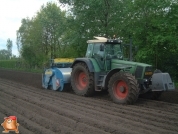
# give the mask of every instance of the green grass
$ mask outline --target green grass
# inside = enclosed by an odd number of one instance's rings
[[[0,60],[0,68],[8,69],[13,70],[21,71],[26,72],[41,73],[42,73],[43,69],[39,69],[29,68],[23,67],[24,63],[22,61],[16,60]]]
[[[18,60],[0,60],[0,67],[3,68],[15,68],[17,61]]]
[[[18,71],[27,72],[38,73],[42,73],[44,71],[41,69],[32,69],[18,68],[10,68],[0,67],[1,68],[9,70],[14,70]]]

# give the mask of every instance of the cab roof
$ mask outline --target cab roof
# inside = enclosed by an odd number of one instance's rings
[[[115,39],[108,39],[104,37],[98,37],[94,36],[95,39],[93,40],[88,40],[87,43],[121,43],[121,42]]]
[[[87,43],[103,43],[107,42],[107,38],[103,37],[93,37],[96,39],[92,40],[88,40]]]

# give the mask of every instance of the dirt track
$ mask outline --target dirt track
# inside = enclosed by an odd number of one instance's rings
[[[142,99],[138,99],[135,105],[121,105],[115,104],[109,99],[108,95],[104,94],[99,94],[92,98],[82,97],[76,95],[72,93],[61,92],[57,92],[46,90],[41,88],[41,75],[37,74],[29,73],[24,73],[12,71],[7,71],[0,69],[0,123],[2,123],[5,116],[15,115],[18,119],[18,123],[20,124],[19,130],[21,134],[51,134],[55,133],[59,134],[64,133],[89,133],[87,134],[95,133],[100,134],[111,133],[115,134],[116,133],[125,134],[123,133],[138,134],[148,134],[146,133],[155,134],[177,134],[178,132],[178,93],[176,92],[166,94],[166,93],[163,94],[159,101],[146,100]],[[0,131],[4,130],[0,126]]]

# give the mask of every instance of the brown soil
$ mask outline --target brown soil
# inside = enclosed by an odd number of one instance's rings
[[[15,71],[9,71],[0,69],[0,124],[4,121],[4,117],[8,116],[13,115],[17,116],[19,125],[19,130],[21,134],[53,134],[72,133],[76,134],[80,133],[97,134],[114,133],[123,134],[125,133],[138,134],[178,134],[178,92],[164,92],[158,101],[142,99],[138,99],[135,105],[121,105],[113,103],[110,99],[107,94],[101,93],[97,93],[97,95],[93,97],[84,97],[78,96],[70,92],[59,92],[47,90],[41,88],[41,74],[26,73]],[[2,127],[0,127],[0,131],[4,131]]]

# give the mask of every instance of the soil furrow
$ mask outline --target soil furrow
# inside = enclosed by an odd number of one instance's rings
[[[66,131],[72,130],[69,132],[73,132],[71,131],[75,130],[75,127],[78,122],[79,121],[72,120],[72,118],[69,118],[65,116],[50,111],[40,107],[37,105],[35,105],[39,103],[37,101],[34,105],[34,103],[31,103],[27,101],[22,100],[18,97],[19,99],[16,98],[14,102],[10,101],[15,98],[6,94],[3,94],[4,97],[8,97],[9,98],[8,101],[4,99],[1,100],[4,101],[8,104],[11,103],[15,106],[18,101],[18,104],[22,110],[25,109],[27,109],[27,111],[22,111],[22,113],[26,113],[26,116],[28,116],[30,111],[31,114],[29,115],[35,115],[32,117],[27,117],[33,119],[37,119],[37,117],[39,121],[37,123],[41,123],[43,119],[43,122],[44,124],[39,124],[45,126],[44,123],[45,124],[49,124],[48,128],[54,128],[55,125],[59,130],[64,129],[62,130],[66,129]],[[106,133],[105,132],[93,127],[89,126],[87,126],[85,130],[87,131],[89,128],[90,132],[104,133],[102,134]],[[86,124],[84,124],[80,123],[80,125],[86,126]],[[46,120],[43,118],[47,117],[47,119]],[[60,111],[60,106],[58,110]],[[63,112],[69,112],[67,111],[69,110],[65,111]],[[36,120],[32,120],[34,121],[36,122]],[[54,131],[56,132],[55,129]],[[74,133],[76,133],[75,131]],[[79,133],[78,131],[77,133]]]
[[[113,105],[114,105],[114,103],[112,104],[112,101],[111,103],[106,100],[104,100],[98,101],[98,99],[96,98],[91,98],[93,99],[88,98],[74,95],[72,93],[72,95],[67,93],[59,92],[54,92],[47,90],[43,90],[43,91],[38,89],[34,89],[31,87],[25,87],[24,86],[25,90],[20,90],[23,92],[27,92],[27,93],[31,92],[37,94],[56,99],[63,98],[65,102],[65,100],[75,101],[79,99],[79,98],[82,99],[82,103],[88,102],[89,100],[90,99],[90,104],[92,100],[93,104],[95,104],[97,102],[97,105],[105,105],[106,102],[110,104],[107,105]],[[146,111],[147,110],[151,111],[151,109],[155,110],[154,108],[156,107],[157,110],[162,110],[157,112],[159,113],[162,112],[170,112],[170,114],[176,113],[177,115],[178,113],[178,105],[176,104],[167,103],[163,102],[151,101],[149,99],[147,103],[146,100],[142,99],[139,99],[137,103],[133,106],[132,105],[132,109],[134,106],[137,110],[139,105],[143,110],[144,107]],[[115,107],[119,108],[123,106],[116,104],[115,105]],[[152,105],[154,106],[152,109]],[[46,92],[46,94],[43,93]],[[129,108],[131,107],[126,107]]]
[[[155,116],[158,116],[163,118],[163,120],[159,121],[162,122],[162,121],[165,122],[165,120],[164,119],[169,120],[171,121],[167,123],[169,123],[173,121],[177,116],[171,113],[171,114],[166,113],[162,111],[160,111],[154,112],[154,115],[152,111],[149,110],[151,109],[145,109],[145,112],[144,110],[140,111],[136,110],[135,112],[135,109],[131,107],[132,110],[130,112],[130,109],[126,109],[130,106],[120,106],[119,109],[115,108],[113,110],[113,107],[109,107],[107,105],[108,109],[111,109],[112,108],[112,111],[108,111],[112,113],[110,114],[114,114],[113,111],[118,112],[124,113],[128,113],[128,110],[130,114],[135,116],[139,116],[139,117],[141,116],[143,118],[148,119],[152,118],[151,119],[155,120]],[[98,106],[93,106],[86,104],[86,105],[84,104],[85,105],[80,105],[81,103],[79,102],[77,102],[77,105],[79,105],[82,107],[91,108],[89,109],[95,108],[93,109],[99,110],[103,108],[99,106],[97,107]],[[58,101],[59,99],[59,102],[56,102],[58,105],[58,103],[62,103],[66,102],[66,100],[66,99],[57,98]],[[45,100],[46,101],[50,101],[52,97],[47,97]],[[72,102],[69,100],[67,102],[69,104]],[[53,103],[55,103],[56,98],[55,100],[54,97],[53,97],[54,101]],[[137,112],[142,112],[142,114],[141,115]],[[148,116],[144,116],[145,113]],[[42,95],[38,96],[40,98],[41,96]],[[33,96],[33,95],[34,94],[30,95]],[[138,107],[135,108],[138,109]],[[81,102],[83,103],[83,101]],[[106,108],[106,105],[105,106]]]
[[[132,115],[130,119],[135,117],[133,116]],[[122,121],[122,118],[118,119]],[[167,130],[170,126],[166,128]],[[141,121],[139,119],[136,120]],[[153,124],[153,125],[157,125],[155,124],[157,123]],[[140,126],[140,124],[137,125]],[[156,126],[155,129],[157,129]],[[126,121],[125,123],[127,123]],[[135,123],[137,123],[136,121]],[[142,127],[144,127],[143,125]],[[147,127],[146,129],[148,129]],[[103,118],[103,117],[102,116],[102,118]],[[110,116],[110,118],[111,118],[111,117]],[[125,120],[126,120],[126,119],[125,118]],[[128,120],[128,122],[129,122],[129,121]],[[148,121],[147,120],[147,122],[148,122]],[[158,123],[157,124],[158,126]],[[159,124],[160,124],[160,123],[159,122]],[[173,129],[173,128],[172,127],[172,129]]]
[[[109,133],[118,134],[129,133],[136,134],[140,133],[151,134],[168,134],[178,134],[178,92],[164,92],[158,101],[154,101],[145,99],[138,99],[134,105],[121,105],[113,103],[108,95],[109,94],[97,93],[93,98],[77,96],[72,91],[66,92],[57,92],[46,90],[41,88],[41,74],[30,73],[0,69],[0,120],[4,121],[4,116],[8,116],[13,115],[17,116],[20,125],[19,129],[21,133],[29,134],[33,133],[37,134],[70,133],[83,133],[94,134]],[[3,130],[2,126],[0,130]]]
[[[103,121],[103,119],[101,120],[95,120],[96,116],[95,115],[92,119],[91,116],[93,115],[82,115],[81,113],[72,111],[69,109],[61,109],[60,111],[60,108],[56,108],[56,106],[53,106],[47,105],[43,103],[42,104],[37,102],[31,102],[36,104],[34,105],[37,105],[43,108],[52,112],[55,112],[60,115],[64,116],[68,116],[68,117],[77,121],[81,123],[88,124],[90,126],[92,126],[97,128],[104,129],[102,130],[110,133],[114,131],[118,131],[119,133],[119,131],[123,133],[128,131],[127,129],[129,128],[124,128],[124,126],[122,123],[123,127],[122,125],[119,129],[118,127],[119,123],[117,124],[107,124],[111,121],[109,119],[107,120],[108,122]],[[30,100],[24,99],[25,101],[29,101],[29,102],[33,100],[28,99]],[[134,130],[132,130],[132,133],[134,133]],[[22,112],[23,114],[25,113],[23,112]],[[14,104],[15,106],[15,103]],[[91,133],[91,130],[90,131]]]
[[[10,101],[5,100],[7,101],[2,100],[4,101],[5,102],[1,104],[5,105],[9,107],[12,107],[13,106],[12,110],[17,112],[18,113],[24,116],[32,121],[36,123],[40,126],[44,126],[43,127],[52,131],[54,132],[52,133],[68,133],[66,132],[73,133],[79,133],[79,132],[74,131],[70,128],[65,126],[60,122],[60,118],[56,117],[58,115],[56,115],[52,113],[50,115],[44,111],[46,110],[44,109],[43,108],[43,112],[39,112],[37,111],[33,112],[32,109],[27,108],[29,107],[24,107],[24,105],[22,104],[19,105],[22,106],[17,109],[14,107],[16,107],[20,104],[15,103],[15,102],[13,103]],[[27,106],[29,105],[26,102]],[[45,117],[42,115],[46,115]],[[2,99],[0,99],[1,101]],[[54,118],[51,118],[52,117]]]
[[[22,132],[26,134],[32,134],[34,133],[30,131],[20,124],[20,127],[18,127],[19,132]],[[0,112],[0,124],[4,122],[3,118],[6,117],[10,116],[8,115],[6,115]],[[0,132],[4,131],[3,127],[0,127]],[[18,119],[17,118],[17,123],[19,123]],[[9,133],[14,133],[10,131]]]
[[[153,118],[154,120],[156,115],[157,116],[164,118],[162,119],[170,120],[170,121],[175,119],[178,116],[172,113],[173,112],[176,111],[177,107],[175,105],[172,109],[173,109],[171,113],[170,111],[169,113],[165,111],[159,110],[158,109],[156,113],[155,110],[153,110],[149,108],[142,108],[144,107],[138,108],[138,106],[124,106],[115,104],[111,102],[105,101],[106,102],[100,101],[96,101],[93,103],[91,103],[94,100],[92,98],[88,98],[86,102],[82,99],[85,97],[80,97],[82,100],[82,102],[77,101],[77,105],[79,105],[83,107],[89,108],[91,109],[92,107],[96,109],[97,110],[96,108],[101,109],[103,107],[108,107],[106,108],[111,109],[111,112],[113,115],[112,111],[126,113],[129,111],[129,113],[132,112],[131,114],[135,116],[140,116],[144,118],[148,119]],[[48,94],[49,90],[46,94],[43,94],[43,92],[45,92],[47,91],[43,91],[41,94],[41,90],[40,93],[38,96],[39,97],[44,96],[42,97],[46,96],[45,102],[48,99],[52,99],[54,102],[54,100],[58,100],[61,101],[56,103],[61,103],[65,102],[67,103],[76,102],[76,100],[70,99],[70,100],[63,97],[64,96],[68,93],[58,97],[52,96],[48,96]],[[20,91],[23,92],[25,92],[32,93],[25,90]],[[39,93],[35,92],[35,93],[30,96],[33,96],[34,94],[36,95]],[[105,103],[104,105],[99,102],[106,103],[107,103],[107,105]],[[113,107],[106,106],[109,105],[113,105]],[[141,116],[139,113],[139,112],[142,112]],[[72,94],[70,97],[71,98],[73,98]],[[163,108],[166,105],[162,105]],[[148,116],[143,116],[146,114]],[[89,101],[90,103],[91,105],[89,105]],[[58,93],[61,94],[63,93]],[[6,84],[5,86],[7,86]],[[16,90],[18,90],[17,88]],[[164,102],[163,104],[165,104]],[[172,108],[168,108],[170,109]]]
[[[17,116],[18,120],[19,125],[20,123],[19,130],[21,126],[25,128],[33,133],[38,134],[54,134],[54,132],[50,130],[45,128],[46,127],[41,126],[38,124],[32,121],[18,112],[17,112],[13,110],[12,109],[13,105],[12,105],[9,107],[5,104],[0,103],[0,108],[1,106],[0,111],[2,113],[4,113],[9,116],[9,115],[13,115]],[[23,131],[20,133],[25,133],[25,134],[29,132],[27,131],[23,132]]]

